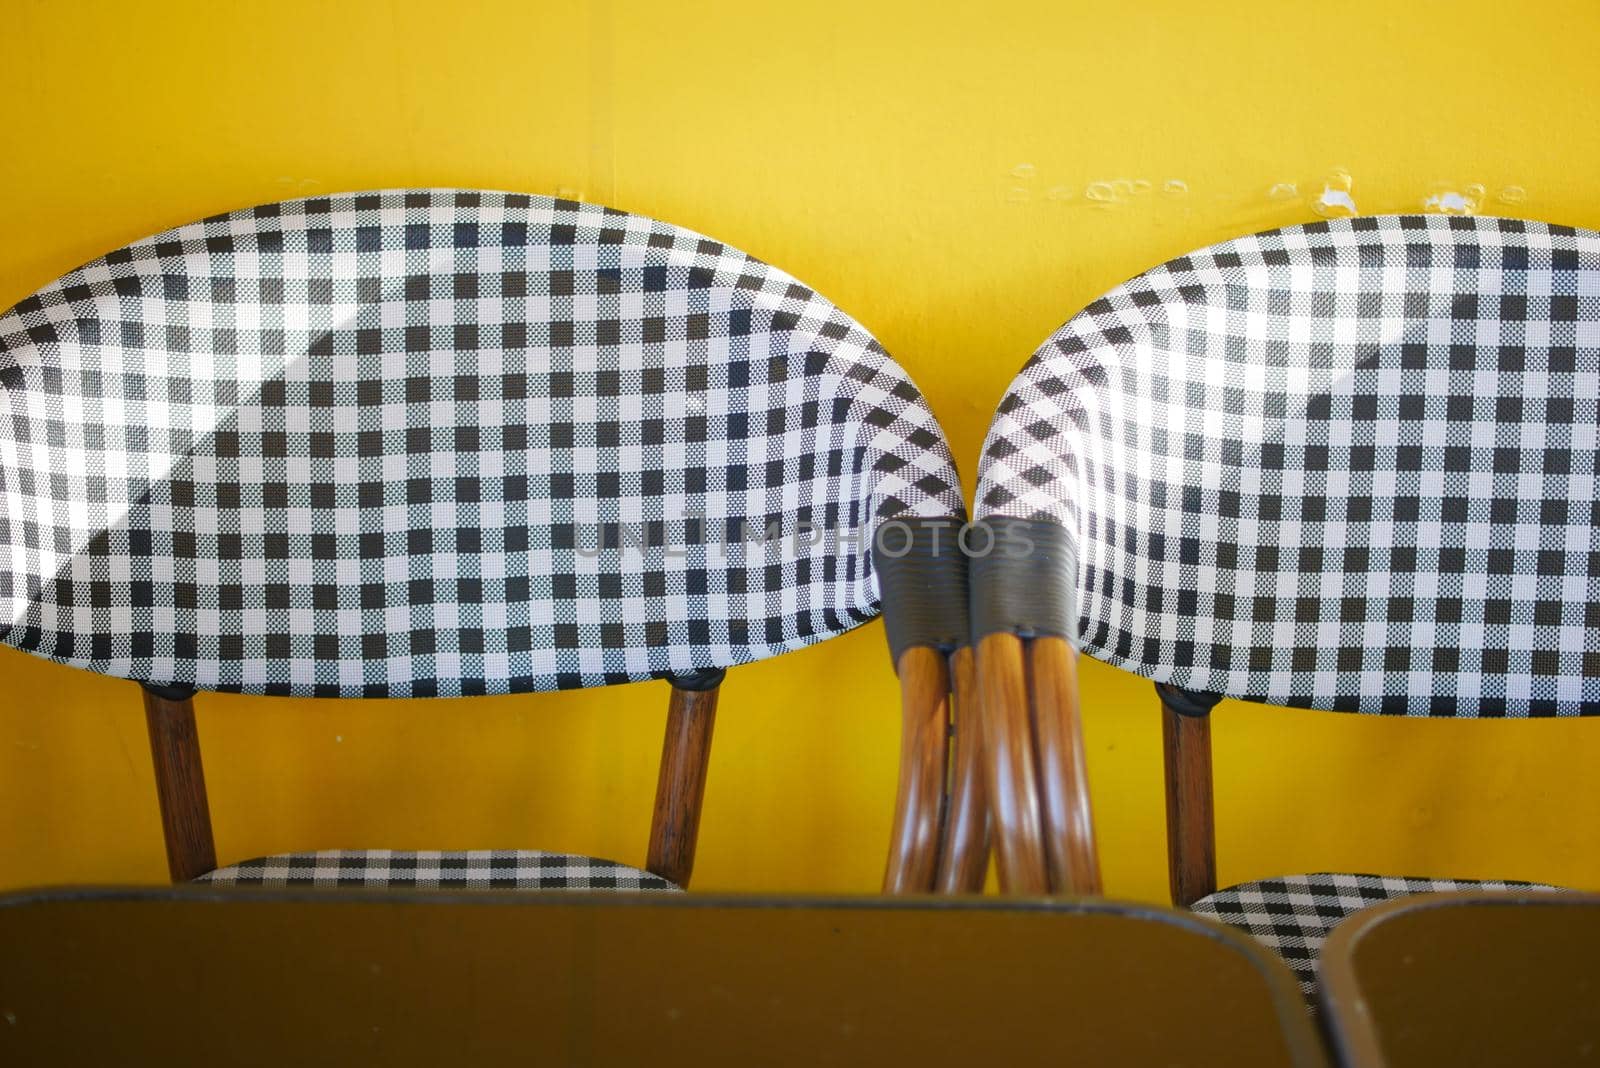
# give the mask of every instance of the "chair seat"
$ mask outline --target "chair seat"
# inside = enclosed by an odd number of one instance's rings
[[[1375,876],[1363,874],[1317,873],[1246,882],[1217,891],[1192,903],[1191,910],[1247,932],[1278,955],[1293,969],[1308,1003],[1315,1009],[1320,950],[1329,933],[1342,919],[1366,907],[1389,899],[1424,893],[1451,891],[1561,891],[1560,887],[1513,881],[1489,881]]]
[[[578,855],[532,851],[455,851],[333,850],[276,855],[248,860],[198,877],[196,883],[244,886],[301,886],[463,889],[681,891],[679,887],[657,875],[611,861]]]

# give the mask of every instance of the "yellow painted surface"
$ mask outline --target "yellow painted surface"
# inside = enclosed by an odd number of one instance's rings
[[[134,3],[3,0],[0,24],[0,307],[110,247],[210,213],[303,194],[395,185],[451,185],[579,195],[703,230],[796,273],[870,327],[929,395],[969,479],[989,414],[1024,357],[1062,320],[1125,277],[1192,247],[1265,227],[1309,220],[1324,188],[1347,193],[1362,212],[1413,210],[1448,192],[1486,211],[1600,227],[1600,3],[1095,4],[1062,2],[594,3]],[[277,850],[363,846],[571,848],[642,863],[665,698],[661,684],[584,693],[434,702],[331,702],[202,697],[199,714],[220,853],[226,861]],[[1219,841],[1224,881],[1321,868],[1536,878],[1600,888],[1600,722],[1397,722],[1227,704],[1216,713]],[[701,889],[871,891],[879,880],[892,800],[898,731],[895,692],[877,625],[824,646],[732,673],[718,726],[696,881]],[[0,651],[0,885],[164,879],[160,834],[136,688]],[[1109,893],[1158,901],[1166,892],[1158,719],[1148,685],[1093,663],[1084,671],[1090,766]]]

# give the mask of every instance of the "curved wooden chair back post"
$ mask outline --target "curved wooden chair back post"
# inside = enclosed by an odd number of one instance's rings
[[[1209,708],[1179,710],[1173,697],[1162,693],[1162,726],[1170,890],[1173,903],[1184,908],[1217,889],[1211,744]]]
[[[961,774],[958,752],[965,733],[961,698],[970,693],[971,655],[969,632],[968,559],[956,533],[962,522],[960,516],[903,514],[884,524],[874,539],[874,563],[880,589],[885,632],[902,692],[902,735],[897,794],[883,886],[884,893],[960,892],[966,872],[952,872],[950,867],[986,863],[969,855],[983,843],[971,840],[975,806],[981,818],[981,799],[975,800],[972,777]],[[951,838],[951,819],[966,819],[958,836]],[[891,529],[899,530],[899,541],[883,537]]]
[[[1085,762],[1076,653],[1063,637],[1041,636],[1027,642],[1028,669],[1039,766],[1046,863],[1052,892],[1076,895],[1099,895],[1101,884]]]
[[[950,714],[950,672],[943,653],[929,646],[913,646],[902,653],[897,665],[902,695],[902,742],[892,836],[883,885],[885,893],[920,893],[932,890],[940,852],[940,836],[947,772]]]
[[[146,686],[142,687],[161,819],[170,876],[174,883],[184,883],[216,868],[215,850],[192,698]]]
[[[1006,894],[1039,895],[1049,891],[1033,730],[1030,711],[1029,686],[1022,640],[1013,633],[997,632],[982,637],[977,646],[976,671],[982,711],[988,805],[993,823],[994,845],[1001,891]]]
[[[980,642],[977,668],[984,704],[991,808],[994,814],[996,846],[1002,892],[1010,894],[1044,894],[1099,895],[1101,882],[1085,763],[1075,652],[1063,638],[1047,637],[1025,640],[1011,633],[986,635]]]
[[[692,875],[722,671],[703,673],[692,688],[673,681],[648,847],[647,870],[685,889]]]
[[[987,873],[989,854],[989,835],[983,741],[974,649],[962,646],[950,658],[953,693],[951,711],[953,742],[949,796],[945,809],[944,832],[934,890],[943,894],[982,892]]]

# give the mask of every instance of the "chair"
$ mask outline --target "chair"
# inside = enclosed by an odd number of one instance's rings
[[[961,556],[928,547],[962,516],[961,490],[943,436],[915,386],[862,327],[788,275],[690,231],[599,206],[494,191],[390,190],[296,200],[220,215],[134,243],[59,278],[0,317],[0,594],[10,646],[143,685],[171,878],[227,883],[669,889],[690,881],[718,691],[725,669],[827,639],[884,612],[905,699],[906,752],[886,887],[932,890],[939,865],[982,852],[981,821],[947,843],[941,813],[973,807],[944,786],[952,672],[969,675]],[[332,852],[269,857],[217,869],[192,705],[197,690],[325,697],[445,697],[572,688],[668,679],[671,695],[646,869],[561,854]]]
[[[1290,960],[1310,992],[1317,946],[1336,919],[1369,902],[1424,890],[1513,885],[1323,873],[1216,889],[1208,712],[1222,696],[1326,710],[1405,716],[1511,717],[1600,713],[1600,491],[1596,481],[1596,406],[1600,391],[1600,234],[1520,220],[1396,215],[1316,223],[1245,237],[1175,259],[1111,291],[1056,332],[1032,357],[1001,402],[983,452],[975,513],[1002,533],[1018,525],[1053,556],[972,563],[974,629],[985,712],[1006,736],[1042,743],[1054,708],[1077,705],[1065,644],[1154,681],[1162,703],[1171,884],[1174,901],[1256,933]],[[1027,805],[996,806],[997,852],[1013,885],[1037,889],[1028,820],[1060,799],[1066,827],[1090,827],[1080,759],[1040,761],[1043,781],[1031,789],[1001,778]],[[1037,738],[1030,738],[1016,649],[1024,638],[1033,644]],[[1048,641],[1054,678],[1039,682],[1038,648]]]

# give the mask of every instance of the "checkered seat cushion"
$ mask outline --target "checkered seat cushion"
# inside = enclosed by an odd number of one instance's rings
[[[217,216],[131,244],[63,276],[0,316],[0,633],[9,645],[89,670],[178,688],[320,696],[440,696],[569,688],[687,673],[760,659],[836,635],[878,614],[881,593],[869,548],[880,525],[899,517],[960,516],[961,494],[946,442],[916,387],[861,326],[787,274],[701,235],[633,214],[543,197],[457,190],[396,190],[302,199]]]
[[[1330,931],[1344,918],[1364,908],[1389,899],[1423,893],[1451,891],[1559,891],[1557,887],[1519,882],[1390,877],[1360,874],[1317,873],[1243,883],[1206,896],[1192,903],[1191,910],[1242,930],[1279,955],[1295,973],[1307,1001],[1315,1008],[1320,950]]]
[[[1600,712],[1600,486],[1596,485],[1597,401],[1600,397],[1600,234],[1513,219],[1392,216],[1320,222],[1237,239],[1172,260],[1109,292],[1052,335],[1025,366],[1002,401],[982,453],[976,513],[1059,523],[1075,548],[1076,641],[1085,653],[1182,690],[1315,708],[1414,715],[1475,716],[1573,715]]]
[[[525,851],[462,851],[458,852],[366,850],[285,854],[249,860],[205,874],[194,881],[214,885],[287,887],[310,886],[348,888],[475,889],[609,891],[678,891],[678,886],[654,874],[614,862],[578,855]]]

